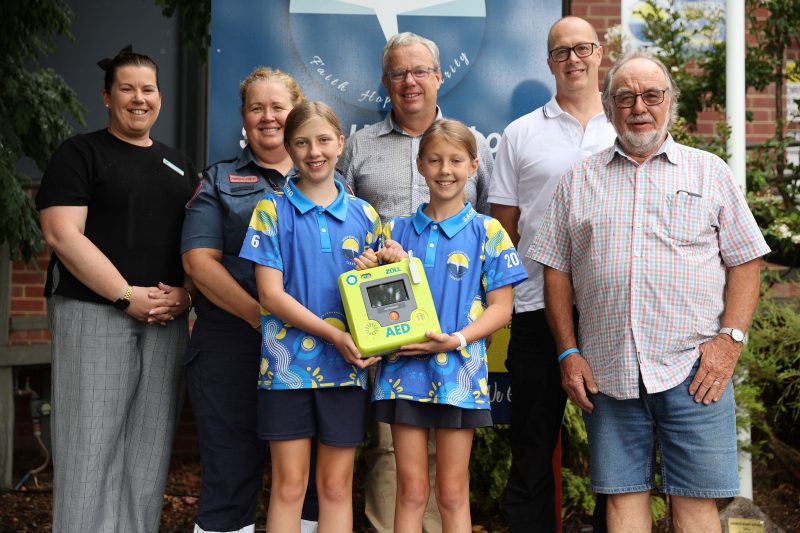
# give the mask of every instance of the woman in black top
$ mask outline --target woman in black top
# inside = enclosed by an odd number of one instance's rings
[[[99,63],[106,73],[102,99],[109,112],[109,128],[67,139],[57,150],[46,169],[36,201],[44,236],[52,251],[46,287],[52,343],[54,491],[53,532],[142,532],[157,532],[173,434],[179,409],[182,374],[180,363],[187,339],[187,312],[191,305],[194,289],[182,270],[179,248],[184,208],[197,182],[192,164],[183,154],[149,137],[161,107],[156,64],[148,57],[125,49],[112,59]]]

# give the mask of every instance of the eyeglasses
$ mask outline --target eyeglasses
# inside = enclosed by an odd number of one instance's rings
[[[664,101],[667,90],[658,90],[653,89],[638,93],[625,92],[615,95],[612,97],[616,107],[621,109],[634,107],[637,97],[641,97],[644,104],[648,106],[654,106],[660,104]]]
[[[568,60],[573,51],[578,58],[582,58],[590,56],[596,48],[599,48],[599,44],[593,43],[579,43],[572,47],[563,47],[555,48],[549,51],[548,54],[551,60],[555,62],[563,62]]]
[[[385,73],[389,80],[396,83],[404,81],[410,72],[414,79],[419,80],[426,79],[432,72],[436,72],[438,69],[434,67],[416,67],[412,69],[407,69],[395,70]]]

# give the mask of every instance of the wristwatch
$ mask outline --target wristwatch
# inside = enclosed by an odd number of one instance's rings
[[[132,290],[133,292],[132,286],[128,286],[125,291],[124,295],[116,300],[113,304],[115,308],[120,310],[124,310],[128,308],[131,302]]]
[[[746,344],[748,340],[748,334],[739,329],[727,327],[723,327],[719,329],[718,334],[726,334],[730,336],[734,341],[742,344]]]

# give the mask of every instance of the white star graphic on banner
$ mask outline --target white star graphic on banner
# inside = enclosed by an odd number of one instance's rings
[[[411,0],[387,2],[384,0],[339,0],[345,3],[360,6],[374,11],[387,41],[392,36],[398,33],[397,15],[442,4],[451,2],[453,0]]]

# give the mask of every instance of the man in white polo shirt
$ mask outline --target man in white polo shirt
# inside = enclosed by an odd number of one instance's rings
[[[613,144],[616,134],[603,111],[599,89],[598,72],[603,53],[597,34],[589,23],[578,17],[568,16],[556,21],[548,35],[548,65],[556,81],[556,93],[548,103],[511,123],[506,129],[498,147],[490,187],[491,214],[502,223],[517,248],[526,251],[533,240],[560,177],[575,163]],[[524,262],[529,279],[515,288],[514,312],[506,364],[510,373],[513,394],[511,425],[512,463],[503,499],[503,505],[512,533],[536,531],[555,531],[556,517],[551,459],[558,437],[567,396],[562,389],[555,345],[544,316],[543,275],[541,265],[525,257]]]

